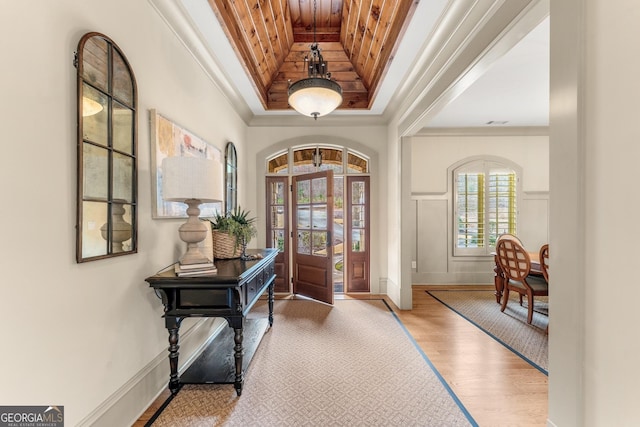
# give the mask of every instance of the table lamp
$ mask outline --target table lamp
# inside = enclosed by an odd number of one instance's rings
[[[199,204],[207,202],[222,202],[222,164],[218,161],[193,157],[169,157],[162,160],[162,182],[163,200],[168,201],[183,202],[188,206],[187,210],[188,220],[178,228],[181,240],[187,243],[187,251],[179,260],[182,265],[212,262],[211,258],[202,254],[198,247],[198,243],[206,239],[207,227],[199,218],[200,211]]]

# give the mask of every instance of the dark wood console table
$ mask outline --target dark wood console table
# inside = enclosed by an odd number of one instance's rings
[[[239,397],[243,387],[243,359],[244,353],[243,336],[247,314],[262,294],[268,289],[269,327],[273,322],[273,287],[275,276],[274,266],[277,249],[261,249],[259,250],[247,250],[248,255],[259,256],[254,260],[215,260],[217,274],[208,276],[178,277],[172,267],[145,279],[160,295],[164,308],[165,325],[169,333],[169,353],[170,371],[169,388],[172,394],[177,393],[180,387],[180,380],[178,376],[179,330],[182,320],[187,317],[224,317],[233,331],[235,368],[234,387]]]

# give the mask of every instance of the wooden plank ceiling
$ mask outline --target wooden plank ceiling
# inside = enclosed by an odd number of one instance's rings
[[[307,76],[304,60],[314,39],[314,0],[207,0],[223,27],[231,43],[252,81],[265,110],[279,110],[288,109],[287,92],[289,84]],[[315,37],[333,79],[343,88],[343,102],[339,109],[370,109],[377,89],[384,75],[413,8],[414,0],[317,0]]]

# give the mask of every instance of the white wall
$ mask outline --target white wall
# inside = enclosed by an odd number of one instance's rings
[[[405,220],[402,216],[403,204],[410,200],[408,196],[409,190],[407,183],[410,183],[410,176],[402,172],[402,161],[410,157],[410,145],[404,144],[398,131],[399,123],[397,117],[392,119],[387,129],[386,172],[384,179],[388,194],[385,207],[387,222],[387,235],[386,250],[387,256],[384,261],[387,271],[385,282],[386,295],[401,309],[409,311],[412,307],[412,293],[410,275],[410,260],[405,256],[403,264],[403,253],[408,253],[410,239],[407,235],[407,228],[402,224]]]
[[[640,372],[637,361],[640,345],[637,323],[637,271],[638,233],[635,224],[640,205],[635,180],[640,154],[640,130],[638,126],[640,87],[640,58],[633,53],[640,35],[640,3],[635,0],[569,0],[551,3],[551,122],[550,145],[551,173],[550,311],[549,420],[555,426],[640,426],[640,415],[638,411]]]
[[[161,303],[143,279],[174,261],[182,249],[176,230],[181,220],[151,220],[150,148],[148,110],[154,108],[222,150],[227,139],[235,141],[241,154],[245,147],[245,125],[147,1],[62,0],[50,1],[23,0],[4,3],[0,15],[0,49],[2,53],[0,110],[4,147],[0,165],[4,249],[1,256],[3,316],[8,326],[3,334],[2,363],[4,367],[0,397],[3,405],[64,405],[67,424],[126,425],[136,418],[168,380],[167,339]],[[75,262],[76,149],[76,71],[71,62],[81,36],[90,31],[103,32],[117,43],[131,63],[138,85],[139,250],[137,254],[79,264]],[[214,322],[199,322],[189,319],[183,323],[181,362],[186,360],[194,346],[208,335]],[[120,407],[116,413],[101,414],[126,393],[134,393],[133,406]]]
[[[521,192],[518,196],[518,235],[530,251],[537,251],[541,245],[548,242],[548,204],[549,178],[548,137],[545,129],[513,129],[486,131],[445,130],[419,134],[411,138],[411,191],[413,202],[413,243],[412,260],[416,261],[416,267],[413,271],[412,283],[427,284],[455,283],[460,284],[493,283],[493,257],[453,257],[453,239],[451,231],[453,214],[453,193],[450,168],[458,162],[475,157],[496,158],[515,164],[520,171]]]

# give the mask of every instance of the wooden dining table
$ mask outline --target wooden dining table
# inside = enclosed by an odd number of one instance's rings
[[[499,263],[498,258],[495,252],[491,254],[494,256],[494,281],[496,301],[497,303],[501,303],[502,296],[506,279],[506,277]],[[539,254],[538,252],[528,252],[530,258],[531,264],[530,274],[532,275],[539,276],[543,275],[540,263]]]

